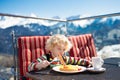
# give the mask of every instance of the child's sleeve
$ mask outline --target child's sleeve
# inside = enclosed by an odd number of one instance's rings
[[[78,57],[73,57],[65,56],[63,57],[67,65],[68,64],[77,65],[84,66],[88,67],[91,66],[91,62],[92,61],[88,60]]]
[[[39,70],[36,68],[36,65],[44,60],[48,60],[47,59],[46,55],[44,55],[38,58],[34,61],[29,64],[28,67],[28,72],[33,71]]]

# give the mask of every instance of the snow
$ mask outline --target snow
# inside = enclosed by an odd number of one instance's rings
[[[120,44],[118,44],[114,45],[104,46],[101,50],[97,52],[99,57],[100,56],[103,58],[116,57],[120,57]]]
[[[34,23],[38,23],[40,25],[51,26],[56,24],[59,22],[51,22],[44,20],[30,19],[20,18],[10,17],[4,16],[4,18],[2,17],[0,17],[4,19],[0,19],[0,28],[4,28],[3,29],[11,26],[18,25],[25,25],[25,28],[27,24]],[[31,14],[31,17],[37,17],[33,14]]]
[[[79,25],[84,28],[84,26],[85,28],[87,24],[88,25],[92,23],[94,21],[92,20],[82,20],[78,21],[74,21],[73,23],[75,26],[79,26]]]

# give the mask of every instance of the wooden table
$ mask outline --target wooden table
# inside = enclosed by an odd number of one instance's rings
[[[106,71],[102,73],[93,73],[88,71],[72,74],[65,74],[57,72],[54,71],[49,68],[46,69],[42,71],[35,72],[31,72],[26,74],[26,77],[28,77],[34,80],[120,80],[120,66],[119,68],[117,64],[119,60],[120,63],[120,58],[109,58],[104,60],[105,62],[103,66],[105,69],[106,67]]]

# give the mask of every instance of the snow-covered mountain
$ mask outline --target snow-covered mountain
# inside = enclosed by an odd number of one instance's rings
[[[0,19],[0,52],[5,53],[12,53],[12,46],[11,41],[12,41],[11,37],[11,33],[14,29],[16,35],[50,35],[51,33],[54,34],[58,33],[68,35],[78,35],[82,34],[89,33],[93,34],[96,46],[97,47],[100,49],[101,49],[101,47],[108,45],[117,44],[119,43],[120,33],[120,19],[106,18],[101,19],[101,18],[98,19],[86,20],[71,22],[67,23],[67,27],[65,22],[59,22],[43,20],[28,19],[22,18],[9,17],[1,16]],[[82,17],[79,15],[76,16],[72,16],[65,19],[64,20],[73,19],[78,19]],[[58,19],[63,20],[58,16],[56,16],[52,18],[54,19]],[[36,17],[36,15],[32,14],[33,17]]]
[[[20,25],[25,25],[33,23],[36,23],[40,25],[51,26],[55,25],[59,22],[58,21],[54,22],[56,21],[52,21],[48,20],[50,21],[44,20],[40,20],[30,19],[20,18],[10,17],[4,16],[0,16],[0,28],[6,28],[11,26]],[[84,27],[84,26],[93,22],[93,20],[81,20],[83,21],[78,21],[72,22],[75,26],[79,26]],[[59,16],[55,16],[50,19],[52,19],[65,20],[63,21],[75,19],[80,19],[80,15],[75,15],[77,16],[71,16],[65,19],[61,19]],[[34,14],[31,14],[31,17],[38,17]]]
[[[4,28],[4,29],[9,27],[17,25],[18,26],[20,25],[24,25],[26,28],[26,25],[34,23],[36,24],[48,26],[51,26],[58,23],[56,22],[52,22],[40,20],[30,19],[21,18],[9,17],[5,17],[7,16],[3,17],[4,16],[1,17],[0,18],[0,28]]]

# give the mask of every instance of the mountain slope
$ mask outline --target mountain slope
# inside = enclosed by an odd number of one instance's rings
[[[11,33],[14,29],[15,34],[20,36],[29,35],[50,35],[51,33],[54,34],[58,33],[68,35],[78,35],[82,34],[89,33],[93,34],[95,42],[96,47],[98,47],[100,49],[104,46],[106,45],[117,44],[119,43],[120,35],[120,19],[115,19],[113,20],[112,18],[102,19],[95,19],[91,21],[88,20],[84,21],[88,23],[86,25],[84,22],[84,27],[80,25],[83,24],[81,21],[76,23],[75,22],[71,22],[67,23],[67,27],[65,22],[59,22],[43,21],[33,20],[19,19],[13,18],[16,20],[10,19],[10,20],[17,21],[13,24],[5,25],[10,21],[8,20],[10,18],[6,18],[2,17],[3,18],[0,18],[0,36],[0,53],[13,53],[12,42],[12,38]],[[76,17],[70,17],[71,19],[79,17],[80,16],[74,16]],[[112,30],[116,30],[118,31],[114,31],[114,34]],[[112,39],[108,37],[113,37]],[[6,29],[5,26],[8,26]],[[55,17],[58,18],[60,17]]]

